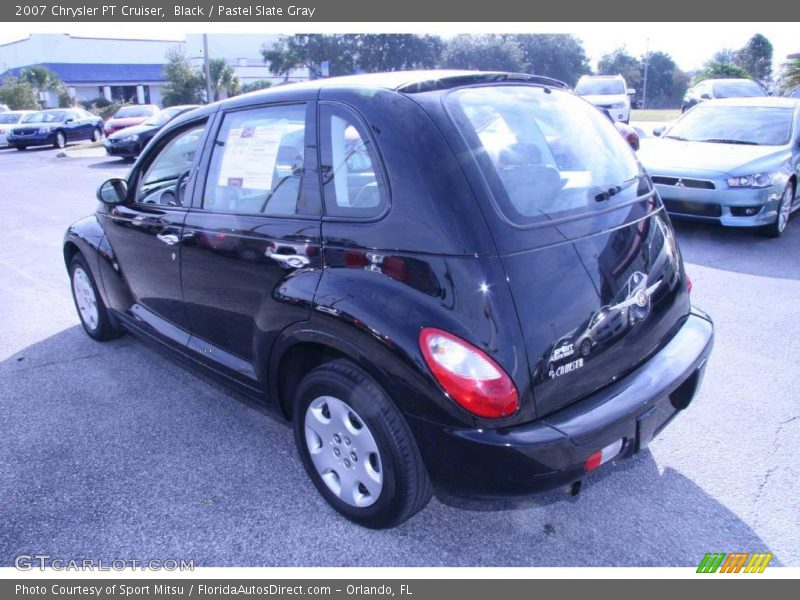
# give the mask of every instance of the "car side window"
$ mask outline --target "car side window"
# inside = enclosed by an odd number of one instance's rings
[[[304,165],[307,104],[298,104],[266,106],[227,113],[217,135],[208,170],[202,205],[203,209],[223,213],[258,214],[277,216],[312,215],[319,213],[319,207],[311,206],[303,193],[302,184],[305,171]]]
[[[326,214],[330,216],[366,218],[374,217],[383,213],[388,203],[388,193],[373,140],[366,127],[353,111],[340,105],[322,104],[320,110],[320,165]]]
[[[137,185],[135,199],[136,203],[155,204],[170,206],[186,206],[189,200],[182,197],[182,190],[178,190],[178,183],[184,184],[192,165],[206,126],[204,121],[202,124],[195,124],[178,132],[161,146],[154,157],[150,159],[139,179]]]

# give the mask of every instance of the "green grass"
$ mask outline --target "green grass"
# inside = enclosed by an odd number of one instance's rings
[[[653,110],[649,109],[645,110],[635,109],[631,111],[630,121],[656,121],[660,122],[665,121],[670,121],[680,116],[680,109],[673,109]]]

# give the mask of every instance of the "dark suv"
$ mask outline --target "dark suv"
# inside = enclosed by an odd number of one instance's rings
[[[603,115],[553,80],[529,75],[471,72],[401,72],[319,80],[236,97],[176,117],[146,148],[125,180],[111,179],[98,188],[99,210],[68,229],[63,247],[78,311],[88,335],[103,341],[129,330],[276,407],[293,422],[298,451],[319,492],[346,517],[370,527],[396,526],[426,505],[434,485],[445,495],[488,497],[573,486],[605,462],[637,453],[695,396],[712,345],[713,327],[708,317],[690,307],[689,286],[668,216],[632,152]]]

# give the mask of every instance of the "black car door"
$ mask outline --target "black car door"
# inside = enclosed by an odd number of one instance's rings
[[[192,335],[189,346],[200,360],[245,384],[262,389],[266,382],[267,355],[278,333],[288,325],[308,319],[321,265],[320,238],[320,203],[314,120],[315,102],[300,102],[251,107],[220,113],[207,162],[205,178],[195,188],[195,200],[186,217],[181,258],[183,291]]]
[[[181,193],[196,166],[206,126],[206,120],[202,119],[184,125],[161,139],[157,146],[152,148],[132,173],[130,178],[128,202],[110,207],[102,216],[104,230],[114,253],[116,268],[122,281],[121,285],[113,286],[124,291],[115,299],[115,308],[136,321],[144,331],[183,348],[188,342],[188,323],[181,290],[180,265],[181,242],[188,198]]]

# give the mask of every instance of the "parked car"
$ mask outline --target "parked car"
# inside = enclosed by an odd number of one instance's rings
[[[98,188],[98,211],[68,228],[63,247],[77,310],[87,335],[105,341],[128,331],[156,343],[270,405],[292,420],[297,447],[306,471],[324,499],[349,519],[370,527],[396,526],[426,505],[434,485],[444,494],[477,497],[523,494],[567,485],[576,494],[587,474],[611,460],[639,453],[694,398],[711,348],[714,329],[709,318],[691,306],[688,285],[669,220],[635,157],[602,114],[549,79],[528,75],[458,71],[358,75],[293,84],[225,100],[174,118],[146,147],[126,179],[109,179]],[[560,368],[540,377],[553,355],[552,345],[620,296],[640,309],[621,336],[582,357],[559,351]],[[250,477],[269,477],[267,465]]]
[[[660,138],[643,139],[639,158],[650,174],[668,211],[676,217],[713,222],[735,227],[759,227],[770,236],[779,237],[787,226],[790,214],[799,207],[798,182],[800,175],[800,100],[787,98],[756,97],[708,101],[686,113],[661,133]]]
[[[614,120],[628,123],[630,119],[631,101],[631,96],[635,94],[635,89],[628,89],[625,80],[621,75],[605,76],[586,76],[580,77],[580,79],[575,87],[575,94],[583,97],[592,104],[600,108],[606,109]]]
[[[167,108],[149,117],[139,125],[125,128],[107,136],[104,145],[108,155],[129,158],[135,158],[160,129],[172,119],[179,115],[198,107],[198,105],[181,105]]]
[[[9,145],[8,142],[7,137],[10,127],[19,123],[27,114],[30,114],[35,111],[8,111],[4,112],[0,112],[0,147],[5,147]]]
[[[682,101],[681,112],[684,112],[696,105],[707,100],[714,99],[749,97],[766,97],[768,93],[757,83],[749,79],[707,79],[688,89]]]
[[[793,98],[800,98],[800,86],[798,86],[788,93],[787,96]]]
[[[7,105],[3,104],[0,104],[0,113],[5,112],[10,110],[10,109]]]
[[[109,136],[116,132],[125,128],[141,124],[146,120],[159,112],[159,107],[152,104],[144,104],[142,105],[129,105],[121,107],[114,115],[105,122],[103,130],[106,136]]]
[[[98,141],[102,138],[102,119],[80,108],[53,109],[36,112],[24,116],[18,126],[11,128],[7,135],[8,143],[21,151],[32,146],[51,145],[57,148],[63,148],[70,142],[85,140]]]

